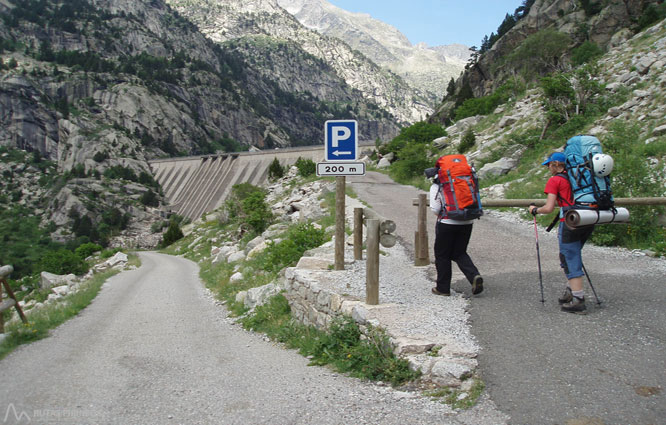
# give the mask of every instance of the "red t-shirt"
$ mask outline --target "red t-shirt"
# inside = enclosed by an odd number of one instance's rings
[[[568,206],[573,206],[573,195],[569,181],[565,176],[554,175],[548,180],[544,190],[544,194],[555,194],[557,197],[557,203],[559,207]],[[564,221],[563,215],[560,213],[560,221]]]

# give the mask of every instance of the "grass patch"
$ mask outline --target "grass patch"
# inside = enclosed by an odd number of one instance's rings
[[[20,321],[7,324],[5,328],[6,337],[0,344],[0,360],[20,345],[25,344],[47,337],[50,330],[69,320],[90,304],[97,295],[104,282],[120,271],[116,270],[109,270],[95,275],[89,280],[84,283],[79,291],[66,296],[55,304],[45,306],[37,311],[25,313],[29,322],[25,325]],[[138,257],[131,256],[131,264],[139,263]]]
[[[485,385],[483,381],[476,377],[471,377],[472,383],[470,389],[466,391],[461,389],[443,388],[431,391],[426,391],[425,395],[435,399],[439,399],[444,403],[449,405],[454,409],[468,409],[474,406],[485,389]]]
[[[289,305],[285,297],[279,295],[272,298],[268,304],[256,308],[253,314],[241,320],[242,325],[247,329],[264,333],[272,339],[284,343],[288,348],[297,349],[299,353],[310,358],[310,365],[328,365],[337,371],[357,378],[387,382],[397,386],[420,377],[420,372],[410,370],[407,360],[395,356],[386,333],[380,328],[368,326],[366,333],[362,333],[358,325],[351,317],[345,316],[335,320],[330,327],[329,332],[324,332],[313,327],[305,326],[292,320]]]

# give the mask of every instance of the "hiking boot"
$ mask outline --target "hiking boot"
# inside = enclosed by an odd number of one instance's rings
[[[483,292],[483,278],[479,275],[478,275],[473,278],[472,285],[472,294],[477,295]]]
[[[558,302],[560,305],[571,302],[573,299],[571,288],[567,287],[566,288],[563,294],[558,298]]]
[[[433,294],[438,295],[445,296],[449,296],[451,295],[450,292],[446,293],[447,292],[441,292],[435,287],[433,287],[431,291],[432,291]]]
[[[582,298],[572,296],[572,301],[565,303],[561,306],[561,310],[567,312],[579,314],[586,314],[586,306],[584,297]]]

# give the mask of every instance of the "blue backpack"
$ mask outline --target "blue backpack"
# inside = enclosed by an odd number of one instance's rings
[[[613,209],[614,205],[609,175],[600,176],[593,171],[593,157],[597,154],[603,154],[601,143],[596,137],[587,135],[579,135],[571,138],[567,141],[564,152],[566,159],[565,163],[569,182],[570,182],[574,200],[574,208],[585,208],[603,210]]]

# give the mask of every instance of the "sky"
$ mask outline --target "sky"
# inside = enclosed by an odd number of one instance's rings
[[[424,42],[430,46],[445,45],[455,43],[479,47],[484,36],[496,31],[507,13],[512,13],[524,2],[520,0],[328,0],[331,4],[351,12],[364,13],[370,14],[374,18],[394,26],[408,38],[412,44]]]

